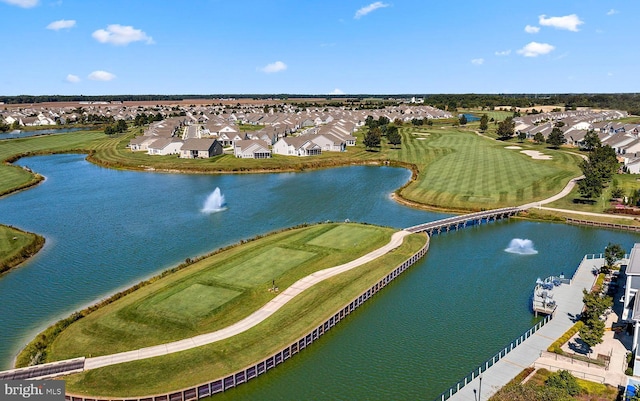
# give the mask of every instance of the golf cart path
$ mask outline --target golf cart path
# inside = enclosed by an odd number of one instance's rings
[[[299,294],[318,283],[326,279],[350,270],[374,260],[386,254],[401,245],[405,236],[410,235],[410,232],[402,230],[394,233],[387,244],[350,262],[313,273],[297,281],[255,312],[236,323],[216,331],[177,341],[120,353],[85,359],[84,371],[111,365],[154,357],[187,350],[226,339],[248,330],[259,324],[272,315]]]

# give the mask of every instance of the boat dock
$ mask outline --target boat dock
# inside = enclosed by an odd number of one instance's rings
[[[554,311],[547,323],[527,336],[526,340],[520,342],[514,347],[507,347],[464,377],[461,381],[455,384],[435,399],[441,401],[449,400],[460,401],[480,401],[488,399],[523,370],[534,364],[541,352],[546,351],[551,344],[573,326],[577,315],[581,314],[583,307],[583,289],[590,290],[595,282],[596,277],[593,273],[593,269],[598,269],[603,265],[604,259],[589,255],[584,257],[568,285],[553,286],[553,300],[557,303]]]
[[[554,299],[555,291],[560,285],[570,285],[572,280],[565,278],[562,273],[559,277],[552,276],[543,280],[539,278],[537,279],[532,298],[532,309],[536,318],[539,314],[544,315],[549,315],[553,314],[557,307],[557,303]]]

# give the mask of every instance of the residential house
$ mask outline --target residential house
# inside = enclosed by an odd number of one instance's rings
[[[235,157],[240,158],[249,158],[258,159],[271,158],[271,151],[268,143],[261,140],[256,140],[250,139],[248,140],[236,140],[233,142],[234,152]]]
[[[175,154],[179,155],[184,142],[180,139],[175,137],[165,137],[161,138],[156,139],[148,145],[148,154],[153,155],[170,155]]]
[[[223,153],[223,146],[217,139],[207,138],[190,138],[185,140],[181,148],[180,153],[180,158],[209,158]]]
[[[322,149],[320,145],[311,140],[309,135],[304,136],[294,137],[285,137],[281,138],[274,144],[272,149],[274,154],[293,156],[310,156],[322,154]]]

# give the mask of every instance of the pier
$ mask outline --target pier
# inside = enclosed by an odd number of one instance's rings
[[[552,315],[548,315],[545,319],[546,323],[541,327],[536,326],[530,330],[531,335],[526,336],[526,341],[517,342],[514,346],[507,346],[496,355],[480,365],[461,380],[442,393],[433,401],[476,401],[488,399],[523,370],[528,367],[533,365],[537,359],[555,340],[563,335],[575,322],[576,316],[583,312],[582,289],[591,290],[596,278],[592,271],[601,267],[604,259],[590,255],[584,257],[571,280],[571,284],[558,286],[554,290],[554,299],[557,305]]]

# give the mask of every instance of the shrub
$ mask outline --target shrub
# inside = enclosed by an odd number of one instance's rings
[[[548,378],[545,383],[548,386],[560,389],[566,391],[570,395],[574,396],[580,394],[582,390],[578,383],[576,379],[569,371],[565,370],[560,370],[560,371],[552,373]]]
[[[584,324],[584,321],[578,321],[566,332],[558,339],[550,345],[547,351],[562,355],[564,354],[564,351],[560,348],[576,334],[581,329]]]

